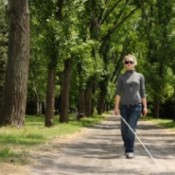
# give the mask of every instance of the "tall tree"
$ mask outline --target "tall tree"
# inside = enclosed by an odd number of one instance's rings
[[[61,83],[61,102],[60,117],[59,121],[62,123],[64,122],[68,122],[69,118],[68,119],[69,107],[69,99],[70,83],[72,70],[71,63],[71,59],[68,59],[64,61],[64,71],[62,72]]]
[[[46,100],[46,104],[45,121],[45,126],[48,127],[52,126],[53,124],[53,119],[55,111],[55,95],[56,77],[56,71],[58,59],[58,54],[59,44],[58,40],[56,40],[57,33],[54,27],[54,25],[52,26],[50,26],[50,30],[51,34],[49,35],[50,39],[48,39],[50,44],[51,45],[47,47],[49,50],[49,57],[48,74],[47,85]],[[57,21],[58,24],[62,19],[62,14],[63,0],[57,0],[56,11],[54,15],[52,16],[55,16],[55,20],[54,18],[53,21]]]
[[[83,22],[85,23],[82,23],[83,18],[79,16],[83,10],[84,9],[82,5],[85,3],[80,0],[76,1],[68,1],[65,3],[64,10],[64,24],[62,24],[64,29],[64,45],[62,42],[62,46],[64,46],[64,69],[62,73],[61,80],[61,101],[60,118],[60,122],[68,122],[68,117],[70,105],[70,88],[72,84],[74,88],[75,81],[71,84],[72,77],[72,73],[75,66],[75,65],[79,65],[79,67],[81,67],[80,65],[82,61],[84,58],[82,52],[88,52],[88,51],[84,49],[86,44],[84,41],[84,35],[80,35],[82,31],[82,25],[86,27],[85,20]],[[74,106],[74,108],[78,106],[78,109],[80,109],[79,105],[71,105],[71,107]],[[84,113],[83,111],[79,112],[80,114]],[[81,107],[82,110],[84,108],[82,107]],[[81,92],[81,88],[77,88],[80,89]]]
[[[24,125],[25,110],[26,106],[27,87],[29,64],[30,45],[29,42],[30,31],[29,22],[29,15],[28,0],[8,0],[9,10],[9,19],[10,23],[9,32],[8,59],[6,74],[4,89],[3,94],[3,101],[0,116],[0,125],[12,125],[20,127]]]
[[[147,57],[147,66],[149,66],[149,72],[147,72],[147,77],[149,81],[149,85],[151,86],[150,91],[151,97],[152,95],[153,105],[153,114],[155,118],[159,118],[160,116],[160,112],[161,104],[164,100],[167,93],[165,90],[167,87],[169,80],[168,78],[167,80],[167,73],[169,61],[171,61],[171,55],[172,49],[170,39],[171,32],[169,27],[173,17],[173,1],[164,1],[158,0],[156,1],[150,1],[149,3],[141,5],[142,11],[142,16],[144,24],[144,34],[140,37],[142,37],[146,34],[148,46]],[[154,73],[154,76],[151,75]],[[149,17],[152,16],[151,18]]]
[[[1,105],[1,101],[2,93],[4,82],[5,69],[7,60],[7,56],[8,40],[8,31],[7,14],[6,16],[7,12],[6,5],[4,0],[0,0],[0,107]]]

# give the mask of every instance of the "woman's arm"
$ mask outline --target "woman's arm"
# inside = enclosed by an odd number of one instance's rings
[[[144,98],[142,98],[143,112],[143,116],[146,116],[147,114],[147,101],[145,96]]]
[[[142,110],[143,116],[146,116],[147,114],[147,102],[145,90],[145,79],[143,75],[141,77],[140,92],[140,93],[142,100],[143,109]]]
[[[121,76],[119,76],[117,81],[117,85],[116,89],[117,87],[116,92],[115,102],[114,113],[116,115],[120,115],[120,113],[119,106],[121,97],[120,96],[122,92],[122,85]]]
[[[116,95],[115,99],[115,103],[114,114],[116,115],[120,115],[119,105],[120,103],[120,96],[118,95]]]

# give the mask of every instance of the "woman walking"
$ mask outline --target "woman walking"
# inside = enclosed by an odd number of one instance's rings
[[[137,65],[137,61],[135,57],[132,55],[126,55],[123,60],[124,67],[126,71],[118,77],[117,84],[117,88],[115,102],[115,107],[114,111],[115,115],[121,115],[135,132],[137,124],[142,112],[145,117],[147,113],[147,102],[145,92],[145,83],[144,76],[141,74],[135,71],[135,66]],[[134,150],[135,136],[126,124],[121,119],[121,133],[124,144],[125,152],[125,156],[128,158],[133,158],[134,156]]]

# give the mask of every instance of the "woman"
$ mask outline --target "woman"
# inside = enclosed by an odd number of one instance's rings
[[[145,117],[147,113],[147,102],[145,92],[145,85],[144,76],[141,74],[136,72],[135,69],[136,64],[137,66],[137,61],[135,57],[132,55],[126,55],[123,60],[124,67],[126,71],[118,77],[117,84],[117,88],[115,102],[115,107],[114,111],[115,115],[120,115],[124,118],[134,131],[136,130],[137,123],[139,118],[142,112]],[[125,156],[128,158],[133,158],[134,156],[134,148],[135,136],[126,124],[121,120],[121,133],[124,144],[125,150]]]

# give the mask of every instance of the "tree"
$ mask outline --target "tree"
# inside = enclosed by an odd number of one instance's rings
[[[29,64],[30,45],[29,42],[30,31],[29,22],[29,15],[28,0],[8,0],[9,10],[9,18],[10,22],[9,33],[8,59],[7,66],[5,82],[3,94],[3,101],[0,116],[0,125],[11,125],[20,127],[24,125],[25,110],[26,106],[27,87]]]
[[[166,91],[168,85],[169,87],[170,79],[166,77],[168,76],[169,62],[171,60],[171,56],[173,51],[171,45],[171,39],[169,36],[171,35],[170,24],[172,20],[173,16],[173,3],[174,2],[157,0],[158,1],[151,1],[146,4],[143,4],[143,6],[141,6],[142,12],[142,24],[144,27],[143,31],[144,33],[141,37],[145,39],[145,43],[147,39],[148,48],[147,55],[146,54],[147,60],[147,65],[145,65],[149,67],[149,73],[148,71],[146,72],[147,76],[147,80],[149,81],[149,87],[151,87],[149,90],[152,97],[153,105],[153,110],[154,108],[153,114],[155,118],[159,118],[160,116],[160,111],[161,103],[165,102],[165,96],[167,96],[167,92]],[[146,35],[146,38],[142,37]]]
[[[7,60],[7,56],[8,40],[8,30],[7,15],[6,15],[7,13],[6,4],[4,0],[0,0],[0,105],[1,107],[1,102],[2,92],[4,83],[5,69]]]
[[[60,117],[59,121],[62,123],[64,122],[68,122],[69,120],[68,116],[69,110],[69,98],[70,84],[72,68],[71,65],[71,59],[68,59],[64,61],[64,71],[62,72],[61,83],[61,102]]]
[[[125,54],[134,53],[138,59],[139,63],[137,69],[145,74],[149,104],[155,102],[159,105],[166,102],[166,90],[174,88],[171,84],[172,71],[173,67],[170,63],[174,54],[173,37],[174,30],[173,23],[174,17],[172,12],[174,0],[166,2],[159,0],[140,1],[136,0],[113,0],[109,1],[99,0],[94,1],[92,0],[84,1],[80,0],[72,1],[55,0],[53,1],[31,0],[35,7],[35,11],[32,12],[32,24],[38,24],[32,37],[32,59],[31,72],[35,75],[30,77],[30,85],[37,90],[36,97],[47,96],[45,119],[50,127],[52,124],[52,119],[55,111],[55,95],[56,97],[56,105],[59,104],[60,122],[68,122],[69,109],[73,107],[78,109],[78,117],[91,116],[96,108],[100,114],[106,110],[106,106],[113,104],[112,98],[115,94],[115,83],[118,76],[122,69],[122,59]],[[34,71],[39,67],[35,65],[36,61],[33,56],[35,53],[41,68],[48,70],[48,79],[46,76],[46,71]],[[41,76],[45,86],[47,78],[47,93],[44,94],[45,88],[42,89],[38,80]],[[172,91],[168,90],[169,98],[172,98]],[[43,40],[43,44],[38,40]],[[32,93],[29,93],[30,97],[32,97]],[[158,109],[155,104],[154,109]],[[172,28],[170,31],[170,23]],[[161,77],[156,73],[160,73]],[[36,78],[37,74],[41,74]],[[159,100],[158,104],[155,100]]]
[[[55,39],[57,38],[59,34],[58,33],[59,29],[57,27],[62,20],[62,12],[63,4],[64,0],[57,0],[56,7],[57,10],[55,12],[53,22],[54,20],[55,24],[56,25],[50,26],[49,30],[50,28],[51,35],[48,35],[51,37],[50,41],[50,46],[48,46],[50,49],[48,68],[48,73],[47,88],[46,99],[46,103],[45,122],[45,126],[48,127],[53,126],[53,122],[52,120],[54,116],[55,112],[55,99],[56,81],[56,70],[59,57],[58,55],[59,55],[58,53],[60,49],[59,44],[59,40]],[[55,30],[58,29],[58,31]]]

